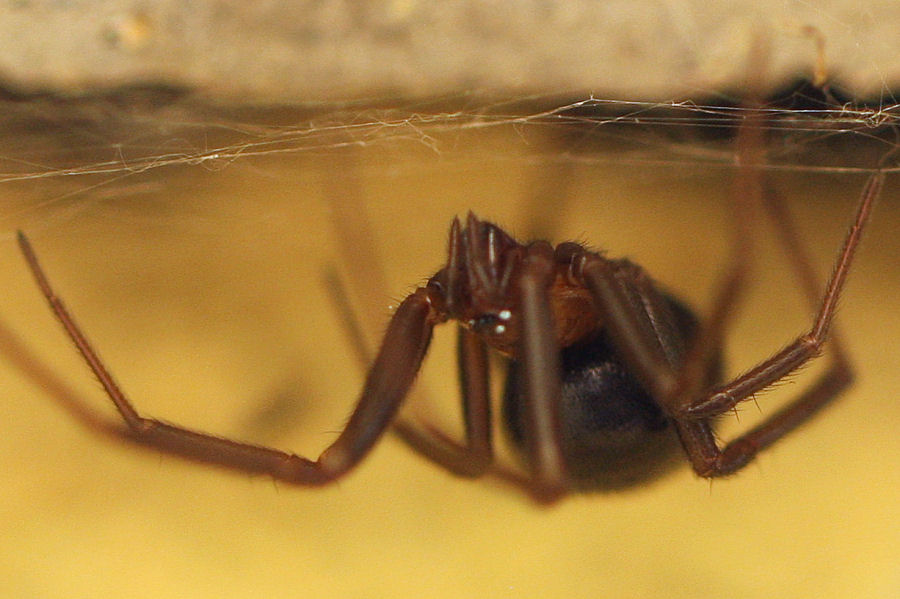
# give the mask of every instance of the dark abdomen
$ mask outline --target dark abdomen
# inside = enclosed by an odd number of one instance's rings
[[[660,475],[677,461],[679,444],[675,431],[658,405],[629,372],[612,346],[604,332],[600,331],[593,339],[565,348],[561,353],[563,386],[561,412],[563,450],[572,484],[579,489],[615,489],[633,485]],[[525,445],[521,409],[523,401],[519,389],[519,362],[510,361],[503,405],[504,418],[514,444],[520,449]],[[669,355],[680,361],[686,342],[696,332],[696,319],[683,305],[669,297],[664,297],[671,314],[670,339],[660,339]]]

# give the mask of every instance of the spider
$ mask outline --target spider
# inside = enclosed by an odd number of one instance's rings
[[[627,486],[658,475],[680,445],[695,472],[702,477],[718,477],[739,471],[761,451],[813,416],[852,381],[852,372],[836,338],[832,340],[833,364],[812,386],[759,425],[721,447],[713,436],[715,418],[778,382],[821,353],[857,245],[884,178],[879,171],[868,180],[824,294],[819,294],[807,258],[771,189],[762,194],[769,215],[778,228],[788,256],[817,312],[810,330],[734,380],[721,382],[719,349],[727,315],[733,307],[744,278],[747,249],[738,238],[736,257],[722,282],[708,322],[702,325],[682,302],[659,287],[641,267],[625,259],[610,259],[573,241],[552,246],[544,240],[521,244],[495,225],[469,214],[464,226],[456,218],[450,227],[447,264],[400,303],[391,319],[359,399],[342,433],[316,460],[194,431],[141,416],[123,393],[49,283],[26,236],[19,231],[18,243],[44,297],[125,421],[108,430],[122,438],[197,461],[253,473],[265,473],[280,481],[305,486],[323,485],[342,477],[362,460],[392,423],[402,439],[424,456],[460,476],[475,477],[490,473],[517,484],[539,502],[550,503],[572,491]],[[466,441],[460,444],[434,427],[394,421],[424,359],[435,326],[452,320],[459,324],[458,357]],[[524,475],[493,463],[488,347],[510,357],[502,414],[528,469]],[[746,207],[748,202],[735,192],[735,204]]]

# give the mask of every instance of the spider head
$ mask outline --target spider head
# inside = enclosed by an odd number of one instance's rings
[[[465,228],[461,228],[459,219],[454,219],[450,229],[447,265],[429,280],[428,286],[438,292],[442,303],[441,309],[447,318],[454,319],[481,336],[488,344],[505,353],[511,353],[518,337],[518,296],[513,282],[519,269],[524,247],[494,224],[479,220],[470,211]]]
[[[428,287],[431,291],[431,300],[442,320],[453,319],[482,338],[485,343],[508,356],[517,354],[521,325],[521,298],[517,282],[528,247],[519,243],[494,224],[479,220],[470,212],[464,229],[455,218],[450,230],[447,264],[429,280]],[[572,242],[559,245],[554,252],[555,271],[547,291],[559,347],[566,347],[593,333],[599,325],[589,292],[584,286],[570,280],[571,262],[586,250],[583,246]]]

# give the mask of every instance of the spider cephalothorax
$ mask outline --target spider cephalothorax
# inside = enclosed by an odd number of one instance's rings
[[[493,348],[507,355],[516,355],[520,333],[521,295],[515,284],[525,261],[534,260],[536,255],[553,257],[544,262],[548,270],[547,282],[557,341],[560,347],[566,347],[593,333],[599,323],[588,291],[573,275],[574,261],[586,250],[577,243],[563,243],[554,250],[546,241],[521,244],[495,224],[480,220],[470,212],[462,230],[458,219],[453,220],[449,233],[447,265],[429,280],[428,287],[436,291],[435,305],[442,314],[478,335]]]

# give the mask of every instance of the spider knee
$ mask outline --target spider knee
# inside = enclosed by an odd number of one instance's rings
[[[730,475],[741,469],[754,459],[760,448],[752,439],[736,439],[730,443],[714,457],[693,463],[693,467],[696,474],[704,478],[712,478]]]

